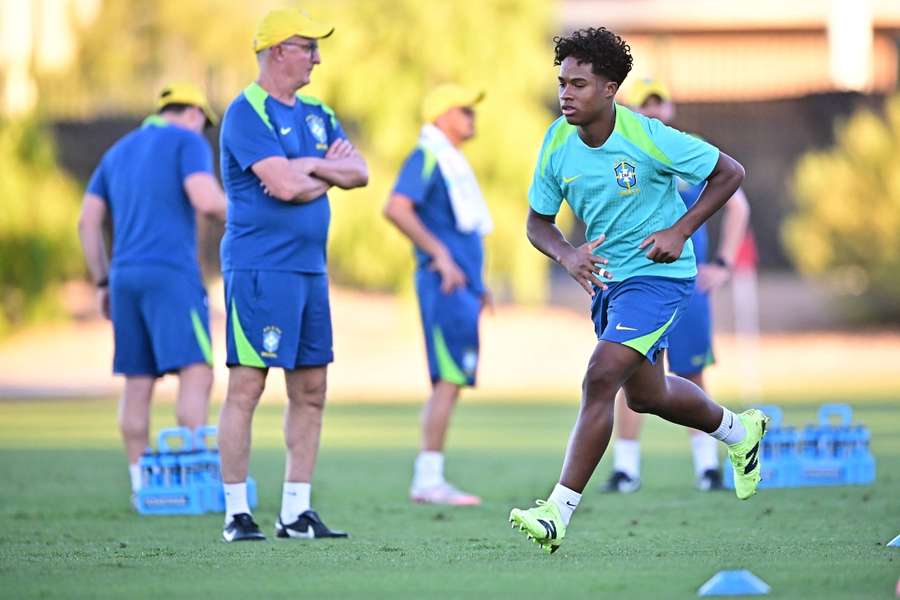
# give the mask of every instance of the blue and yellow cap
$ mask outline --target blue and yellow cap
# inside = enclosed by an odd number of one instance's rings
[[[218,122],[218,116],[210,107],[206,97],[202,90],[195,85],[189,82],[174,82],[162,88],[157,101],[157,109],[161,110],[169,105],[178,104],[190,105],[200,108],[206,117],[209,125],[215,126]]]
[[[253,50],[257,53],[282,42],[295,35],[307,38],[315,39],[326,38],[334,32],[334,27],[320,23],[314,20],[305,12],[299,9],[286,8],[273,10],[266,14],[259,23],[253,41]]]

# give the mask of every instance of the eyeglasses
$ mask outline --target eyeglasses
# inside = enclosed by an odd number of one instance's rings
[[[316,53],[319,49],[318,43],[312,40],[311,42],[304,44],[292,42],[281,42],[280,45],[283,46],[291,46],[299,48],[303,50],[311,55]]]

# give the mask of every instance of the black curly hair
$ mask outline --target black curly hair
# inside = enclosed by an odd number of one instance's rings
[[[605,77],[621,85],[632,68],[633,59],[630,52],[630,46],[618,35],[604,27],[594,28],[592,27],[575,31],[570,36],[556,36],[553,40],[555,44],[555,65],[560,65],[565,58],[572,56],[580,63],[590,63],[594,74]]]

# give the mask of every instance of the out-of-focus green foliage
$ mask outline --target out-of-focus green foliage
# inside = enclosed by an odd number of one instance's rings
[[[524,234],[527,189],[542,136],[553,116],[544,108],[556,89],[551,46],[553,3],[545,0],[463,0],[452,2],[336,0],[301,4],[317,19],[335,24],[335,34],[320,43],[322,60],[304,93],[315,95],[333,107],[370,164],[370,185],[367,189],[333,193],[334,216],[329,256],[332,275],[342,282],[375,289],[398,289],[409,285],[412,265],[410,245],[380,215],[405,155],[414,148],[421,123],[418,115],[421,98],[430,87],[451,80],[485,89],[487,96],[478,113],[478,137],[465,147],[490,205],[497,229],[487,240],[489,280],[519,300],[534,301],[544,296],[548,261],[529,245]],[[187,78],[207,83],[213,103],[222,107],[256,76],[256,64],[249,46],[257,20],[271,7],[287,3],[236,0],[134,0],[126,2],[106,1],[97,20],[80,33],[79,59],[69,73],[41,79],[41,91],[66,90],[65,97],[44,97],[44,106],[130,107],[147,110],[161,83],[173,78]]]
[[[75,224],[77,218],[79,192],[77,186],[57,168],[51,139],[33,118],[11,121],[0,119],[0,154],[3,158],[3,174],[0,178],[0,287],[0,338],[15,326],[53,312],[56,307],[54,292],[61,281],[78,273],[81,267]]]
[[[883,118],[868,110],[860,110],[838,128],[836,145],[827,151],[807,153],[799,162],[794,175],[794,188],[798,211],[786,222],[783,232],[786,246],[801,272],[828,278],[850,294],[860,298],[869,317],[900,321],[900,94],[886,100]]]

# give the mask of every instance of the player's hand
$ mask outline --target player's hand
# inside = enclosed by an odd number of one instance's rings
[[[595,293],[594,286],[602,290],[607,289],[607,285],[600,278],[611,279],[613,275],[605,269],[608,259],[593,254],[594,250],[600,246],[605,239],[605,234],[601,234],[599,237],[576,248],[572,248],[568,253],[561,257],[560,263],[567,271],[592,297]]]
[[[685,243],[688,238],[674,228],[670,227],[656,232],[650,235],[640,244],[639,249],[644,249],[652,244],[652,248],[644,255],[653,262],[664,263],[671,263],[677,260],[681,254]]]
[[[97,288],[97,297],[99,312],[105,319],[110,320],[110,314],[109,291],[107,287]]]
[[[355,151],[353,145],[346,139],[339,138],[333,142],[326,152],[325,159],[340,159],[347,158],[353,155],[354,151]]]
[[[448,295],[457,289],[465,286],[466,282],[466,278],[463,272],[452,258],[448,252],[443,252],[433,257],[429,270],[437,271],[441,278],[441,292]]]
[[[726,267],[717,264],[706,263],[698,265],[697,287],[700,291],[707,292],[715,290],[727,283],[731,276],[731,271]]]
[[[485,288],[481,298],[481,311],[487,310],[492,316],[495,311],[495,307],[493,295],[489,289]]]

